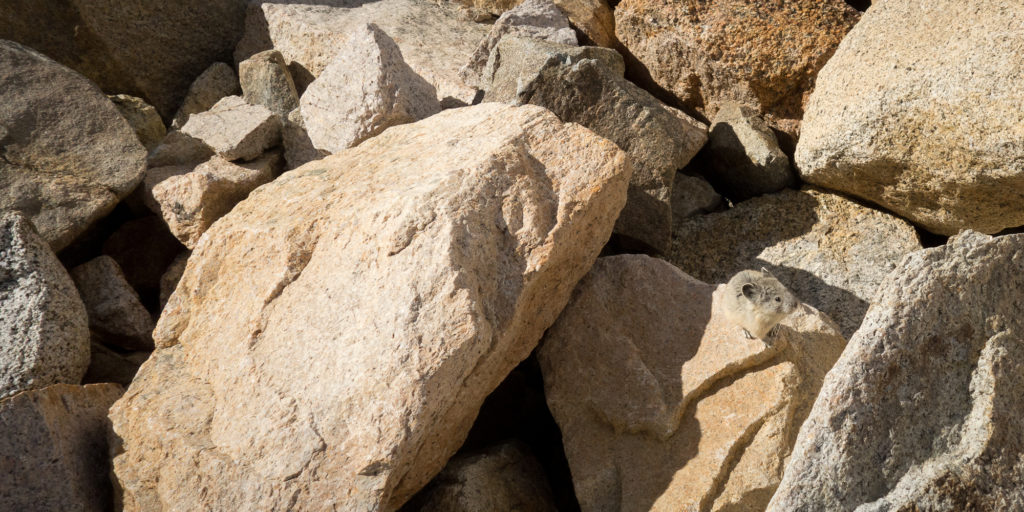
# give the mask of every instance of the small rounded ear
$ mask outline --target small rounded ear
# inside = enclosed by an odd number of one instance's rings
[[[767,275],[773,278],[775,278],[775,276],[765,267],[761,267],[761,269],[762,273]]]
[[[755,284],[751,283],[745,283],[741,289],[743,296],[750,300],[754,300],[754,299],[758,294],[758,288]]]

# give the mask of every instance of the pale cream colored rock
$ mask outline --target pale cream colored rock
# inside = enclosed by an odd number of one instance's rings
[[[208,110],[224,97],[235,95],[241,92],[239,80],[231,66],[222,62],[215,62],[199,75],[191,85],[185,97],[172,122],[172,128],[180,129],[192,114],[203,112]]]
[[[462,19],[453,8],[418,0],[386,0],[371,2],[353,2],[349,0],[326,0],[313,3],[284,0],[251,3],[247,15],[245,33],[235,52],[235,60],[239,62],[258,52],[272,48],[281,52],[288,64],[300,93],[327,67],[355,28],[370,23],[376,24],[396,42],[410,67],[435,87],[439,100],[451,99],[464,105],[472,102],[477,90],[466,85],[458,75],[459,70],[468,60],[482,38],[488,33],[489,27]]]
[[[253,105],[246,103],[240,96],[229,96],[220,100],[209,111],[192,115],[189,120],[181,129],[181,133],[200,140],[211,148],[217,155],[229,160],[251,160],[259,156],[266,150],[280,142],[281,118],[262,105]]]
[[[1020,143],[1024,135],[1024,98],[1019,85],[1024,77],[1024,5],[1014,0],[975,2],[944,0],[925,4],[907,0],[893,0],[875,4],[841,44],[818,78],[816,91],[808,103],[803,132],[794,158],[803,180],[852,195],[884,207],[936,234],[951,235],[967,228],[989,233],[1024,225],[1024,150]]]
[[[139,184],[145,169],[145,150],[126,120],[99,88],[79,74],[28,48],[12,42],[0,40],[0,211],[17,210],[27,216],[41,235],[55,251],[63,249],[94,222],[108,213]]]
[[[179,130],[171,130],[156,147],[151,150],[147,156],[147,163],[148,169],[176,166],[188,166],[193,167],[209,159],[214,153],[213,149],[203,141],[195,137],[183,133]],[[150,190],[152,184],[145,186]]]
[[[862,325],[827,377],[808,419],[803,425],[783,479],[768,508],[769,512],[814,511],[981,511],[1024,510],[1024,399],[1024,352],[1021,290],[1024,286],[1024,234],[991,237],[966,230],[945,245],[912,253],[888,276]]]
[[[845,337],[849,337],[858,328],[879,285],[906,255],[921,248],[917,234],[910,224],[892,215],[865,207],[841,196],[808,187],[800,191],[788,190],[747,200],[727,210],[679,220],[673,228],[673,247],[669,259],[684,271],[707,282],[724,283],[740,270],[766,267],[804,302],[824,312],[839,324]]]
[[[614,48],[619,44],[615,34],[613,12],[605,0],[554,0],[554,4],[565,13],[572,25],[591,43],[608,48]],[[488,13],[494,16],[499,16],[523,2],[523,0],[451,0],[455,3]]]
[[[282,121],[282,143],[286,164],[286,169],[291,170],[314,160],[319,160],[329,153],[317,149],[313,144],[306,129],[300,108],[296,108],[287,115]]]
[[[369,24],[356,27],[334,58],[317,79],[311,83],[301,98],[301,117],[310,140],[317,149],[330,153],[337,153],[379,133],[388,127],[416,121],[430,116],[441,110],[434,87],[415,72],[404,61],[400,50],[393,40],[376,25]]]
[[[305,510],[395,510],[439,472],[464,439],[483,400],[532,349],[568,299],[575,282],[586,272],[603,246],[624,203],[630,171],[624,152],[579,125],[564,124],[543,108],[488,104],[443,112],[417,123],[394,127],[356,147],[292,171],[252,193],[210,229],[197,246],[154,334],[159,348],[143,366],[125,397],[111,409],[114,429],[124,446],[113,462],[127,511],[160,510],[165,502],[184,510],[233,509],[240,502],[257,511],[288,507]]]
[[[108,96],[135,132],[140,142],[148,149],[155,147],[166,135],[166,128],[157,110],[140,98],[123,94]]]
[[[110,471],[107,437],[108,426],[107,409],[125,391],[119,384],[94,384],[84,386],[58,384],[28,391],[0,400],[0,460],[5,461],[0,477],[0,511],[66,511],[103,512],[113,509],[113,495],[109,477]]]
[[[781,150],[776,136],[754,109],[730,101],[722,103],[710,126],[708,149],[711,154],[711,173],[707,175],[719,189],[734,201],[740,201],[793,186],[797,182],[788,157]]]
[[[203,234],[215,221],[227,213],[253,190],[273,179],[276,171],[280,166],[282,158],[279,153],[270,153],[262,158],[241,164],[236,164],[216,156],[187,173],[168,177],[152,188],[153,199],[159,204],[160,212],[171,231],[187,248],[193,249]]]
[[[153,349],[152,333],[154,326],[154,321],[141,302],[136,291],[132,289],[115,260],[109,256],[102,255],[74,268],[70,272],[88,313],[90,328],[103,342],[130,350],[149,350]]]
[[[73,282],[63,266],[29,221],[17,212],[0,212],[0,274],[3,284],[0,288],[0,398],[22,391],[59,383],[79,383],[89,363],[89,334],[87,313]]]
[[[724,285],[717,288],[692,278],[665,261],[635,254],[600,258],[574,292],[572,300],[546,334],[538,353],[549,407],[559,425],[581,508],[586,512],[610,510],[639,511],[756,510],[765,506],[780,478],[799,426],[808,412],[824,376],[846,344],[833,321],[805,304],[784,320],[770,343],[745,337],[740,327],[726,321],[721,308]]]
[[[251,104],[262,105],[283,118],[291,111],[298,107],[299,98],[293,80],[282,55],[277,50],[268,50],[259,53],[239,63],[239,79],[244,99]]]

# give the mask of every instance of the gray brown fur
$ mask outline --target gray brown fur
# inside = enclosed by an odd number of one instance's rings
[[[775,328],[779,322],[795,310],[799,304],[798,300],[786,287],[767,271],[744,270],[735,275],[727,284],[726,294],[723,300],[723,310],[727,319],[742,328],[745,335],[749,338],[756,337],[763,340],[774,333]]]

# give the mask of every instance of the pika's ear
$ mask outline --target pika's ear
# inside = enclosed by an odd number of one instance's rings
[[[773,278],[775,278],[775,277],[766,267],[762,267],[761,269],[762,273],[763,273]]]
[[[759,290],[758,286],[752,283],[745,283],[741,289],[743,296],[752,301],[759,295]]]

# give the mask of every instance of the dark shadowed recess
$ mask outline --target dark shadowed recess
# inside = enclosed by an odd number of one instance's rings
[[[866,10],[871,4],[871,0],[846,0],[847,4],[862,12]]]

